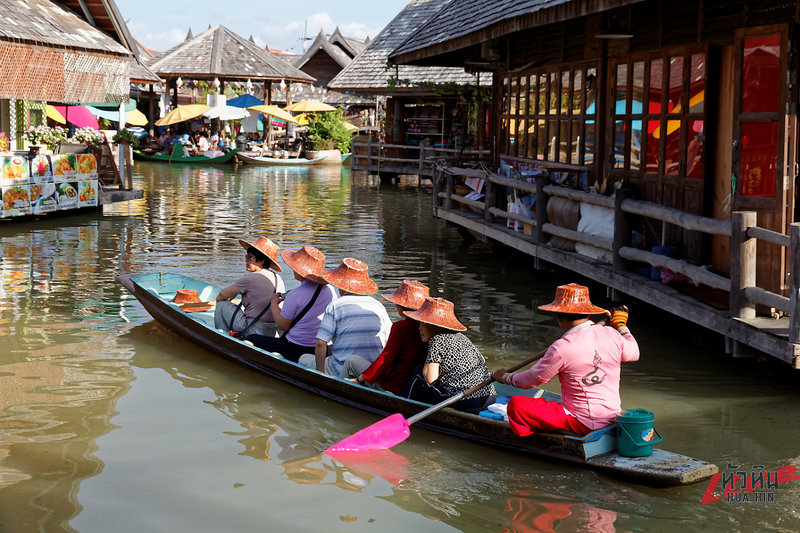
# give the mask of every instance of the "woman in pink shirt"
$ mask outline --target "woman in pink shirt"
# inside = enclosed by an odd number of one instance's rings
[[[561,403],[523,396],[513,396],[509,402],[507,412],[511,428],[517,435],[526,436],[538,431],[566,430],[583,435],[612,423],[621,409],[619,387],[621,363],[639,360],[639,347],[626,325],[628,313],[626,308],[614,309],[607,327],[589,320],[589,315],[610,313],[590,302],[587,288],[575,283],[558,287],[554,302],[538,307],[542,310],[555,312],[557,321],[564,334],[550,346],[542,358],[529,370],[510,374],[501,368],[492,375],[496,381],[529,390],[558,376],[561,386]]]

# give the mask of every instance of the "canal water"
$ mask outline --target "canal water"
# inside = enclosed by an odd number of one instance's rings
[[[623,405],[653,410],[664,448],[714,462],[724,474],[781,471],[781,484],[725,498],[720,486],[701,504],[708,483],[659,490],[630,484],[581,468],[525,457],[414,428],[409,439],[378,460],[345,465],[319,453],[327,446],[377,420],[375,416],[315,396],[220,359],[159,326],[114,279],[121,273],[173,271],[227,285],[244,272],[244,254],[236,239],[268,236],[285,249],[312,243],[323,251],[332,267],[347,255],[364,260],[383,292],[392,291],[404,277],[429,284],[433,294],[452,299],[469,336],[486,356],[490,368],[509,366],[546,347],[560,332],[551,317],[534,309],[550,300],[557,284],[577,280],[564,271],[535,269],[531,259],[478,242],[467,246],[456,231],[431,217],[431,190],[408,183],[378,187],[344,168],[212,168],[140,163],[135,168],[134,183],[145,192],[143,200],[109,206],[99,213],[0,225],[0,531],[6,532],[431,531],[800,531],[800,480],[790,474],[800,465],[800,417],[798,383],[790,370],[757,360],[732,360],[723,354],[721,339],[633,301],[630,325],[641,346],[642,360],[622,368]],[[592,286],[595,303],[607,305],[603,288]],[[288,288],[296,286],[288,269],[283,275]]]

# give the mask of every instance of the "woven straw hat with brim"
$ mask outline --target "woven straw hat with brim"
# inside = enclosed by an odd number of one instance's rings
[[[325,261],[325,255],[315,247],[307,245],[297,250],[284,250],[280,255],[289,268],[303,278],[318,284],[326,284],[326,281],[321,277]]]
[[[540,310],[560,313],[584,315],[605,314],[606,310],[592,304],[589,298],[589,288],[575,283],[571,283],[566,285],[558,286],[554,300],[550,304],[538,306]]]
[[[429,296],[429,288],[418,281],[414,280],[403,280],[401,284],[395,292],[391,294],[381,294],[382,297],[395,304],[413,310],[418,310]]]
[[[420,309],[416,311],[406,311],[404,314],[409,317],[420,322],[434,325],[448,330],[457,331],[465,331],[467,328],[456,319],[454,312],[454,306],[452,302],[442,298],[434,298],[428,297],[425,301]]]
[[[377,284],[369,278],[367,264],[356,259],[350,258],[345,258],[339,266],[334,269],[326,269],[322,271],[322,276],[325,281],[342,291],[357,295],[367,295],[374,294],[378,289]]]
[[[201,302],[198,294],[195,289],[178,289],[176,295],[172,301],[179,305],[190,303],[197,303]],[[205,311],[211,309],[211,305],[207,306],[199,306],[191,308],[194,311]]]
[[[239,243],[247,250],[252,247],[270,260],[270,265],[269,267],[278,272],[282,272],[282,268],[278,265],[277,260],[279,248],[273,241],[264,237],[260,237],[252,242],[248,242],[239,238]]]

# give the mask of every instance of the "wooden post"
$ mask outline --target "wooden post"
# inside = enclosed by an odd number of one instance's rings
[[[486,224],[494,224],[495,219],[494,215],[490,211],[490,207],[495,207],[496,201],[496,192],[495,185],[486,178],[484,185],[485,194],[484,203],[484,220]]]
[[[631,242],[631,235],[628,218],[627,214],[622,209],[622,205],[628,195],[625,189],[618,189],[615,194],[614,228],[613,239],[613,252],[612,263],[613,271],[617,273],[623,273],[627,268],[626,260],[620,256],[619,251],[622,247],[630,246]]]
[[[424,165],[425,159],[424,150],[420,144],[419,151],[419,155],[418,174],[421,179],[421,177],[424,169]]]
[[[372,149],[372,136],[370,133],[368,136],[367,149],[365,170],[368,176],[369,175],[371,163]]]
[[[436,215],[438,209],[441,205],[441,200],[438,195],[441,189],[440,186],[443,172],[442,172],[440,167],[435,165],[433,169],[432,184],[433,203],[434,211],[434,215]]]
[[[444,171],[446,178],[446,190],[445,209],[449,211],[453,210],[453,201],[452,197],[455,192],[455,178],[454,174]]]
[[[132,149],[128,143],[122,146],[124,151],[125,163],[125,172],[126,176],[127,190],[133,190],[132,175],[132,157],[131,159]]]
[[[795,222],[790,225],[790,304],[789,341],[794,344],[800,343],[800,223]]]
[[[745,287],[756,287],[756,239],[747,237],[747,228],[757,226],[757,216],[755,212],[736,211],[731,214],[730,278],[731,282],[730,299],[730,313],[733,318],[755,318],[756,314],[755,305],[747,300],[744,291]]]
[[[547,236],[543,229],[545,224],[548,222],[547,215],[547,203],[548,197],[543,188],[549,183],[549,176],[540,175],[535,177],[536,191],[536,198],[535,202],[537,226],[536,231],[536,242],[539,244],[545,244],[547,240]]]

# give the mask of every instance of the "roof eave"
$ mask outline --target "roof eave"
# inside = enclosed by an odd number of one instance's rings
[[[583,2],[577,1],[560,4],[523,15],[499,21],[475,31],[428,46],[413,48],[414,36],[426,27],[424,26],[408,38],[389,55],[389,60],[396,64],[420,64],[431,65],[436,64],[436,57],[457,52],[484,42],[503,37],[513,33],[552,24],[560,23],[605,11],[638,3],[645,0],[588,0]],[[405,48],[412,48],[400,53],[396,52]]]

